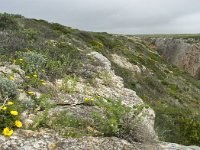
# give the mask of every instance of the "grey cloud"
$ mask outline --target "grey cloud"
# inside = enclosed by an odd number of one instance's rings
[[[137,34],[152,33],[200,33],[200,0],[17,0],[0,0],[0,12],[18,13],[28,17],[35,18],[45,19],[50,21],[57,22],[76,28],[93,31],[104,31],[112,33]]]

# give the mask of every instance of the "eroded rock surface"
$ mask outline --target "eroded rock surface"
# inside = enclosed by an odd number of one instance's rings
[[[200,148],[195,146],[186,146],[180,145],[173,143],[164,143],[160,142],[148,144],[142,143],[138,143],[136,142],[130,143],[125,140],[114,137],[93,137],[71,138],[63,138],[53,131],[43,129],[43,131],[36,132],[28,130],[19,130],[14,133],[12,137],[8,138],[4,137],[5,136],[0,136],[0,149],[5,150],[200,150]]]
[[[196,77],[200,79],[200,45],[197,43],[187,43],[185,40],[181,39],[168,39],[160,38],[155,40],[155,44],[158,49],[159,53],[165,57],[169,62],[190,73],[191,75]]]
[[[58,135],[52,131],[35,132],[28,130],[19,130],[9,139],[8,139],[2,136],[0,136],[0,147],[1,149],[14,150],[114,150],[112,149],[120,150],[124,149],[125,150],[136,150],[147,149],[148,146],[143,146],[142,144],[136,143],[132,144],[122,139],[121,139],[114,137],[94,137],[72,138],[63,138]],[[151,145],[148,149],[153,150],[151,147],[157,147],[153,145]]]
[[[139,67],[136,65],[134,65],[129,62],[128,61],[127,59],[123,57],[116,54],[114,54],[112,55],[113,61],[114,62],[121,67],[129,70],[135,73],[141,73],[141,71],[140,67]]]

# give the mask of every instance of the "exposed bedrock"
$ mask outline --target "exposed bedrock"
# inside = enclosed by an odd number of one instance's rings
[[[200,78],[200,44],[198,43],[187,43],[187,41],[182,39],[174,39],[170,38],[166,39],[164,38],[160,38],[155,40],[155,45],[157,48],[159,53],[171,63],[186,71],[191,74],[191,75],[197,77],[199,80]]]

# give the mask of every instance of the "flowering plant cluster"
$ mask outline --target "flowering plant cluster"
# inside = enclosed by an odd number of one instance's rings
[[[20,128],[22,127],[22,123],[20,119],[18,109],[20,105],[17,99],[19,92],[23,92],[25,91],[29,96],[34,97],[35,97],[35,92],[30,90],[29,91],[29,87],[36,87],[42,85],[46,85],[46,83],[42,78],[45,73],[45,71],[41,69],[43,65],[45,60],[42,56],[42,55],[29,51],[30,52],[17,52],[17,53],[16,57],[12,59],[12,63],[20,66],[25,72],[24,81],[22,85],[16,85],[14,81],[15,81],[15,78],[14,73],[10,74],[8,75],[10,76],[2,77],[0,75],[0,131],[1,129],[3,135],[10,137],[13,133],[15,128]],[[17,88],[21,88],[20,90]]]
[[[43,77],[45,76],[45,70],[43,69],[46,62],[46,60],[44,56],[35,52],[30,51],[32,50],[27,49],[27,52],[20,52],[22,51],[17,52],[17,58],[13,60],[13,63],[18,65],[24,70],[26,75],[25,77],[26,85],[24,86],[28,87],[30,86],[37,87],[41,85],[45,85],[46,84],[42,78]]]
[[[15,104],[14,101],[8,98],[6,98],[3,102],[0,107],[0,117],[1,115],[0,120],[1,124],[0,125],[0,129],[2,130],[2,134],[9,137],[13,134],[14,131],[12,131],[16,128],[21,128],[22,126],[22,122],[20,121],[19,112],[18,112]]]

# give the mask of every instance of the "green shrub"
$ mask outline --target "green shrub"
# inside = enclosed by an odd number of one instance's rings
[[[85,41],[86,43],[91,44],[93,40],[94,42],[95,38],[94,38],[93,34],[88,33],[90,32],[82,31],[78,31],[80,32],[76,32],[75,35],[79,37],[81,39]]]
[[[173,106],[169,106],[161,104],[157,104],[157,105],[154,109],[156,113],[155,125],[158,131],[158,134],[161,139],[168,142],[173,142],[181,144],[190,145],[200,145],[199,140],[200,142],[200,118],[196,116],[196,117],[193,115],[191,111],[185,108],[178,108]]]
[[[62,65],[60,61],[48,60],[48,61],[45,68],[46,68],[48,77],[50,78],[50,82],[51,81],[55,79],[57,79],[64,76],[63,69],[64,65],[63,64]]]
[[[112,86],[113,85],[112,82],[112,78],[111,74],[105,71],[102,71],[99,75],[99,77],[103,80],[103,84],[107,86]]]
[[[181,134],[183,139],[182,138],[181,142],[188,145],[196,145],[200,146],[200,118],[194,118],[196,117],[190,118],[183,116],[178,119],[178,123],[180,127]]]
[[[103,110],[103,114],[101,114],[98,112],[94,112],[93,116],[94,122],[95,123],[94,126],[97,130],[103,133],[104,133],[105,136],[113,136],[118,135],[120,131],[123,127],[125,123],[124,124],[124,120],[126,116],[130,111],[130,108],[123,105],[121,101],[116,101],[109,99],[108,100],[102,99],[97,99],[99,100],[95,101],[95,105],[96,105]]]
[[[68,75],[64,77],[63,82],[60,88],[60,90],[68,93],[72,93],[75,92],[76,89],[75,88],[77,83],[79,79],[79,78],[75,76],[70,76]]]
[[[0,48],[1,48],[0,54],[3,54],[7,56],[7,60],[8,59],[12,56],[14,55],[17,50],[25,49],[27,46],[27,41],[24,36],[25,35],[22,35],[20,31],[13,31],[8,34],[2,34],[0,37],[1,44]]]
[[[51,102],[47,101],[51,98],[51,95],[43,94],[39,97],[33,96],[31,97],[33,101],[32,108],[43,110],[47,111],[48,110],[51,108],[54,108],[56,105],[56,103]]]
[[[66,34],[70,33],[70,29],[64,26],[57,23],[52,23],[51,26],[52,29],[60,32]]]
[[[61,111],[58,116],[54,119],[53,120],[51,124],[52,128],[59,132],[62,135],[69,137],[79,137],[88,135],[87,131],[87,127],[88,123],[87,121],[79,117],[69,113],[70,112],[62,111]]]
[[[29,28],[31,29],[24,29],[22,32],[22,33],[25,37],[26,39],[32,41],[32,40],[35,41],[41,36],[42,36],[42,33],[40,31],[36,30]]]
[[[48,114],[48,110],[45,110],[43,113],[34,118],[33,123],[32,125],[27,127],[28,129],[33,130],[39,129],[41,127],[48,127],[47,123],[49,120]]]
[[[92,116],[91,120],[87,118],[81,118],[81,117],[69,112],[65,111],[61,111],[58,115],[54,116],[48,116],[48,109],[45,109],[43,115],[41,115],[35,118],[34,123],[30,128],[31,129],[37,129],[41,127],[49,127],[55,130],[61,134],[61,135],[69,137],[94,136],[104,135],[105,136],[117,136],[121,130],[124,130],[127,123],[125,120],[127,116],[126,115],[130,112],[131,108],[125,106],[120,102],[122,101],[115,101],[110,99],[106,100],[98,96],[95,98],[85,98],[84,104],[88,106],[89,105],[96,106],[100,108],[100,111],[90,112]],[[138,109],[134,109],[136,110],[136,115],[140,110]]]
[[[16,20],[15,21],[16,18],[12,15],[11,15],[4,13],[5,14],[0,14],[0,30],[4,30],[8,29],[17,30],[19,29],[19,26]]]
[[[78,137],[85,136],[89,135],[87,131],[87,127],[88,123],[87,121],[66,111],[62,111],[57,114],[56,117],[49,117],[48,114],[48,110],[46,110],[42,115],[38,116],[34,119],[34,121],[33,125],[29,127],[30,129],[35,130],[41,127],[50,127],[55,130],[60,134],[63,136],[70,137]]]
[[[102,44],[109,49],[113,49],[118,47],[122,45],[123,45],[122,41],[121,41],[117,39],[112,39],[114,38],[110,35],[106,33],[100,33],[102,34],[98,33],[95,33],[94,36],[96,38],[100,41],[101,41]]]
[[[22,68],[23,69],[24,69],[27,74],[32,74],[40,71],[44,68],[46,61],[45,56],[44,56],[41,54],[34,52],[24,52],[24,54],[23,52],[19,61],[19,63]]]
[[[153,90],[155,90],[159,92],[160,93],[164,93],[165,91],[165,90],[162,84],[160,84],[162,83],[158,81],[158,79],[152,76],[147,76],[149,77],[145,77],[144,80],[145,84],[147,84],[147,86]]]
[[[93,47],[101,49],[105,46],[101,43],[102,42],[97,41],[92,41],[90,42]]]
[[[49,42],[49,47],[44,51],[44,55],[47,56],[48,60],[46,67],[47,74],[50,79],[53,80],[57,78],[62,78],[67,75],[72,73],[80,67],[81,63],[80,57],[80,53],[76,47],[69,45],[64,42],[60,41],[55,43]]]
[[[17,98],[18,94],[19,94],[17,85],[13,82],[9,80],[6,78],[4,78],[0,76],[0,99],[9,98]]]
[[[46,73],[44,69],[46,63],[46,59],[44,55],[40,54],[39,53],[30,51],[28,50],[30,49],[25,49],[29,52],[22,52],[20,51],[16,53],[17,56],[17,60],[15,59],[12,60],[14,64],[16,64],[20,66],[25,72],[25,79],[23,85],[23,86],[25,89],[31,86],[36,88],[37,87],[40,85],[44,85],[46,84],[44,80],[42,79],[46,78]]]

